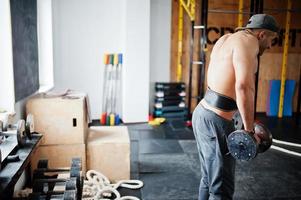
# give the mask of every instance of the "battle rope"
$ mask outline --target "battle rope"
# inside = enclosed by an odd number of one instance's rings
[[[88,179],[84,181],[83,191],[83,195],[82,199],[85,200],[109,200],[113,193],[116,197],[115,200],[140,200],[139,198],[132,196],[125,196],[121,197],[120,193],[117,190],[118,187],[122,187],[130,189],[138,189],[142,187],[143,187],[143,182],[139,180],[121,180],[114,184],[111,184],[107,177],[106,177],[102,174],[101,173],[94,170],[89,170],[86,174],[86,178]]]
[[[279,140],[273,139],[273,143],[283,144],[289,146],[297,147],[301,147],[301,144],[289,142]]]
[[[272,145],[271,148],[275,150],[281,151],[281,152],[297,156],[301,157],[301,153],[296,152],[294,151],[288,150],[284,148]]]
[[[288,149],[273,145],[270,147],[275,150],[281,151],[281,152],[297,156],[301,157],[301,153],[296,152],[291,150],[288,150]],[[280,140],[273,139],[273,143],[280,144],[293,147],[299,147],[300,149],[301,145],[301,144],[289,142],[284,141]]]

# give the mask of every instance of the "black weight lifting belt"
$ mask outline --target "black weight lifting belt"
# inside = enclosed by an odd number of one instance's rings
[[[204,97],[205,101],[210,105],[223,111],[227,111],[226,112],[237,110],[237,109],[236,101],[235,100],[231,98],[216,92],[212,90],[208,87]]]

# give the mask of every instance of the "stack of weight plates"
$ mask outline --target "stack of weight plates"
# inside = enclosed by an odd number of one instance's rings
[[[157,117],[163,117],[169,119],[182,119],[186,118],[187,113],[187,109],[185,101],[186,94],[185,89],[185,84],[183,83],[170,83],[156,82],[155,85],[155,90],[154,111],[154,116]]]

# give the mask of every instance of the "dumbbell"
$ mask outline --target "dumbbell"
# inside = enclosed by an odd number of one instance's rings
[[[66,200],[78,200],[77,195],[75,190],[65,190],[67,191],[59,192],[47,192],[46,194],[38,193],[33,193],[29,195],[28,199],[33,200],[45,200],[49,199]]]
[[[30,139],[32,139],[32,134],[34,134],[35,133],[34,128],[34,116],[32,114],[28,114],[26,118],[25,129],[26,136]]]
[[[46,159],[42,159],[38,161],[37,168],[36,170],[40,171],[49,172],[51,172],[48,170],[54,170],[53,172],[70,171],[71,168],[74,167],[80,167],[81,169],[81,158],[75,157],[77,158],[72,158],[71,163],[71,167],[70,169],[66,168],[58,169],[52,169],[48,168],[48,160]]]
[[[254,124],[254,132],[248,132],[244,130],[238,128],[243,128],[242,121],[240,115],[236,115],[234,120],[233,121],[238,123],[236,125],[234,122],[234,126],[239,129],[231,133],[228,137],[228,141],[227,143],[229,151],[234,158],[238,160],[244,160],[246,161],[252,159],[256,157],[258,153],[262,153],[269,149],[272,144],[272,135],[268,128],[263,125],[263,124],[256,122]]]
[[[81,186],[78,181],[78,176],[74,177],[66,178],[59,178],[43,179],[45,178],[39,179],[35,179],[33,182],[33,192],[36,192],[44,194],[54,194],[58,192],[60,191],[53,191],[55,186],[58,184],[61,185],[61,184],[65,184],[65,191],[71,190],[76,191],[76,196],[80,197],[82,193]],[[47,184],[47,191],[45,191],[45,187]]]
[[[37,169],[34,170],[33,175],[33,179],[49,178],[53,178],[50,176],[44,175],[47,173],[52,173],[68,172],[74,176],[77,176],[74,174],[80,173],[81,167],[81,159],[79,158],[72,158],[71,167],[69,168],[53,168],[55,169],[48,168],[48,160],[39,160],[37,165]]]
[[[15,136],[17,138],[18,146],[23,147],[26,141],[25,126],[25,121],[23,120],[19,120],[16,125],[10,125],[8,129],[2,127],[2,131],[0,132],[0,136],[11,137],[11,136]]]
[[[26,118],[26,122],[22,119],[17,122],[17,124],[9,124],[8,121],[8,117],[10,116],[6,115],[2,120],[4,121],[0,121],[0,136],[12,136],[16,135],[18,144],[20,147],[24,146],[26,139],[26,137],[30,139],[33,137],[31,137],[34,132],[34,121],[33,116],[32,114],[28,114]]]
[[[28,114],[26,117],[25,128],[25,132],[27,137],[31,139],[31,134],[34,133],[34,118],[32,114]],[[9,123],[9,115],[5,115],[0,121],[0,132],[5,132],[9,130],[7,129],[16,129],[16,126],[18,125],[10,124]]]
[[[72,177],[68,178],[50,179],[35,179],[33,183],[33,192],[37,192],[44,193],[46,192],[45,189],[45,185],[46,183],[48,187],[47,192],[49,192],[53,191],[54,193],[53,189],[55,185],[61,183],[61,184],[65,184],[65,191],[68,190],[73,190],[78,191],[77,186],[77,181],[75,177]]]
[[[48,179],[50,182],[48,183],[63,182],[67,180],[68,179],[56,179],[51,176],[45,175],[50,173],[50,174],[62,172],[69,172],[71,177],[76,179],[76,186],[78,193],[78,195],[81,195],[82,191],[82,186],[83,182],[81,179],[80,173],[81,169],[81,159],[79,158],[73,158],[71,164],[71,168],[52,169],[48,168],[48,160],[39,160],[37,167],[38,168],[34,170],[33,175],[33,181],[38,180],[40,180],[40,182],[43,182],[42,180],[46,180],[44,182],[47,183]]]

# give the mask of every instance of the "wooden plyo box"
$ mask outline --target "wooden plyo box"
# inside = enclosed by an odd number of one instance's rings
[[[31,159],[31,171],[32,171],[37,168],[37,164],[39,160],[43,159],[47,159],[48,161],[48,168],[70,168],[71,164],[72,158],[78,157],[81,158],[82,170],[83,173],[87,172],[86,171],[86,148],[85,144],[71,144],[67,145],[49,145],[39,146],[35,152],[34,153]]]
[[[86,142],[86,134],[88,129],[86,100],[84,95],[71,98],[72,97],[45,97],[41,94],[33,97],[28,100],[26,104],[26,114],[32,113],[34,117],[34,121],[35,131],[39,133],[43,134],[41,145],[68,144],[80,144]]]
[[[130,179],[130,142],[129,137],[128,130],[126,126],[111,126],[109,127],[90,127],[89,130],[87,146],[87,170],[94,170],[98,171],[108,177],[110,181],[126,180]]]

